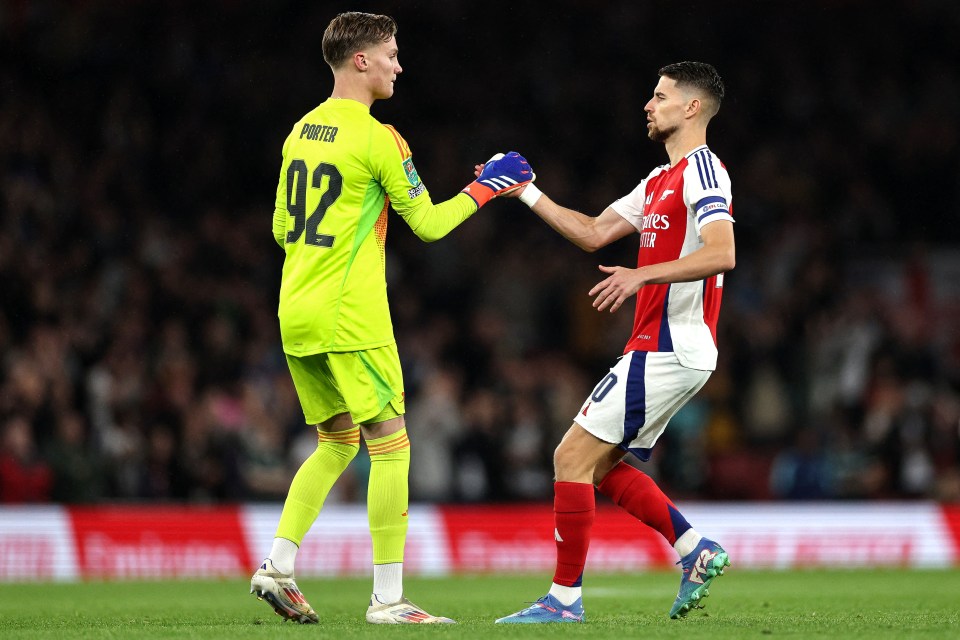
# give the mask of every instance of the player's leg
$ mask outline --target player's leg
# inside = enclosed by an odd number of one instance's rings
[[[622,460],[622,451],[611,451],[609,455],[596,466],[594,479],[599,491],[636,518],[659,532],[677,551],[683,570],[680,590],[669,615],[673,618],[683,616],[709,594],[708,589],[713,578],[721,574],[730,559],[720,545],[696,532],[672,502],[650,477]],[[623,443],[624,448],[645,461],[649,459],[651,450],[673,415],[695,395],[708,379],[710,373],[682,367],[672,354],[633,354],[627,380],[627,404],[643,408],[634,412],[632,422],[628,413],[625,431],[629,439]]]
[[[396,407],[390,405],[377,417],[377,421],[362,425],[362,430],[371,460],[367,500],[370,529],[373,547],[374,575],[373,591],[366,615],[367,622],[376,624],[453,623],[451,619],[432,615],[404,597],[403,578],[404,547],[408,528],[408,479],[410,459],[410,447],[403,416],[396,415]]]
[[[680,590],[670,612],[672,618],[680,617],[699,606],[702,598],[709,595],[709,588],[713,578],[723,573],[723,568],[729,564],[729,557],[719,544],[702,536],[694,530],[675,506],[650,477],[622,460],[618,460],[606,475],[598,474],[601,479],[598,484],[599,491],[610,498],[619,506],[645,524],[658,531],[677,551],[683,572]]]
[[[617,505],[645,524],[657,531],[673,546],[682,557],[692,551],[699,541],[700,537],[670,499],[662,491],[651,477],[622,460],[625,454],[620,450],[613,450],[610,456],[598,465],[594,481],[600,493],[608,497]]]
[[[303,538],[316,519],[333,485],[357,454],[359,449],[360,428],[355,425],[349,413],[341,413],[317,425],[318,445],[315,451],[304,461],[294,477],[282,511],[271,556],[275,566],[282,571],[293,573],[296,552]]]
[[[595,510],[594,479],[597,466],[612,457],[620,444],[633,438],[635,434],[628,432],[626,425],[633,422],[642,409],[628,394],[629,381],[637,372],[631,373],[632,353],[620,360],[598,384],[584,404],[556,451],[554,459],[556,481],[554,486],[555,538],[557,545],[557,566],[550,592],[532,606],[497,621],[503,623],[578,622],[583,620],[582,591],[582,577]]]
[[[594,467],[598,461],[604,459],[615,445],[600,439],[574,422],[555,451],[554,462],[556,478],[554,485],[555,540],[557,555],[554,577],[548,593],[530,606],[514,614],[498,619],[496,623],[524,624],[528,623],[583,622],[582,580],[595,513],[595,499],[593,481]]]
[[[316,519],[332,486],[359,451],[359,428],[354,423],[331,375],[325,354],[303,358],[288,357],[288,364],[308,423],[317,422],[318,447],[304,462],[294,477],[283,508],[272,548],[251,580],[251,592],[269,603],[280,616],[305,623],[318,621],[318,616],[297,588],[294,578],[296,556],[303,538]]]
[[[251,592],[269,603],[280,616],[303,623],[318,622],[318,617],[295,583],[295,561],[300,543],[319,513],[325,499],[336,480],[356,454],[359,447],[359,428],[353,425],[348,413],[339,415],[318,425],[318,448],[302,465],[295,476],[287,496],[270,553],[263,561],[251,580]]]
[[[404,398],[402,374],[395,344],[383,348],[343,354],[332,354],[331,367],[367,445],[371,463],[369,475],[367,504],[373,550],[374,574],[373,591],[366,616],[368,623],[431,623],[454,622],[449,619],[431,615],[404,598],[402,578],[405,541],[408,527],[408,481],[410,461],[410,446],[404,423]]]
[[[374,575],[373,591],[371,598],[374,603],[386,604],[399,601],[403,594],[402,574],[405,543],[408,526],[408,479],[410,459],[410,445],[403,416],[389,410],[387,415],[378,416],[388,419],[362,426],[363,433],[370,457],[370,467],[367,497],[368,516],[373,549]]]

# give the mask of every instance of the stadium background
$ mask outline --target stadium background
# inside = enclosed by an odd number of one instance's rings
[[[663,63],[698,58],[717,65],[729,92],[708,139],[734,180],[738,265],[725,281],[718,370],[704,391],[674,420],[652,462],[644,467],[680,502],[758,501],[775,510],[799,501],[895,504],[906,510],[960,501],[960,234],[956,211],[960,173],[960,51],[951,43],[960,23],[960,5],[947,1],[892,2],[610,2],[562,1],[549,3],[381,2],[353,4],[274,2],[3,2],[0,15],[0,503],[102,506],[134,505],[218,508],[281,501],[295,469],[316,443],[298,407],[280,351],[274,312],[282,257],[269,231],[282,140],[297,117],[330,94],[331,78],[319,52],[323,28],[336,11],[358,9],[389,13],[398,20],[401,74],[394,99],[375,104],[373,115],[403,132],[434,200],[447,199],[470,179],[472,165],[498,151],[519,150],[533,163],[541,188],[560,202],[594,214],[631,189],[665,154],[645,137],[642,110]],[[632,313],[595,314],[586,295],[601,263],[631,264],[637,247],[627,239],[595,255],[581,254],[515,202],[495,202],[443,241],[426,247],[393,215],[388,236],[388,277],[396,332],[404,362],[413,453],[411,499],[427,505],[549,504],[552,450],[583,398],[626,342]],[[348,514],[363,501],[366,469],[361,455],[328,502]],[[2,510],[3,530],[16,531],[24,513],[83,520],[84,510]],[[5,554],[30,540],[21,533],[3,543]]]

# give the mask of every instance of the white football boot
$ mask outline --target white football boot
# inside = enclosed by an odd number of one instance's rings
[[[318,615],[304,597],[297,586],[293,574],[282,574],[274,566],[269,558],[264,560],[260,567],[251,579],[251,593],[256,595],[259,600],[267,601],[277,614],[287,620],[292,620],[302,624],[318,623]]]
[[[395,603],[385,604],[379,602],[375,597],[371,597],[370,605],[366,613],[366,622],[374,624],[415,624],[419,623],[430,624],[454,624],[455,620],[445,617],[432,616],[416,605],[403,597]]]

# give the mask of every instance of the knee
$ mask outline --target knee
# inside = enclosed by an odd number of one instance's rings
[[[360,427],[354,427],[337,431],[325,430],[322,425],[318,425],[317,432],[318,437],[317,448],[313,455],[330,456],[341,460],[347,465],[358,454],[360,443]]]
[[[555,477],[557,481],[586,482],[593,472],[593,466],[579,454],[573,447],[565,446],[567,441],[563,440],[557,447],[554,453],[554,465]]]
[[[622,451],[615,449],[595,465],[593,472],[593,484],[598,487],[607,475],[618,465],[625,455]]]
[[[609,469],[601,469],[600,466],[594,467],[592,483],[596,486],[599,486],[609,471]]]

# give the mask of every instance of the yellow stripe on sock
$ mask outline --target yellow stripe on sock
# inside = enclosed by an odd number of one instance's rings
[[[367,441],[368,451],[371,456],[376,455],[380,455],[397,452],[410,447],[410,443],[408,438],[404,432],[403,437],[384,443],[380,443],[379,440]]]
[[[328,442],[351,445],[354,444],[359,445],[360,435],[360,429],[358,426],[347,430],[332,432],[326,432],[318,430],[318,444]]]

